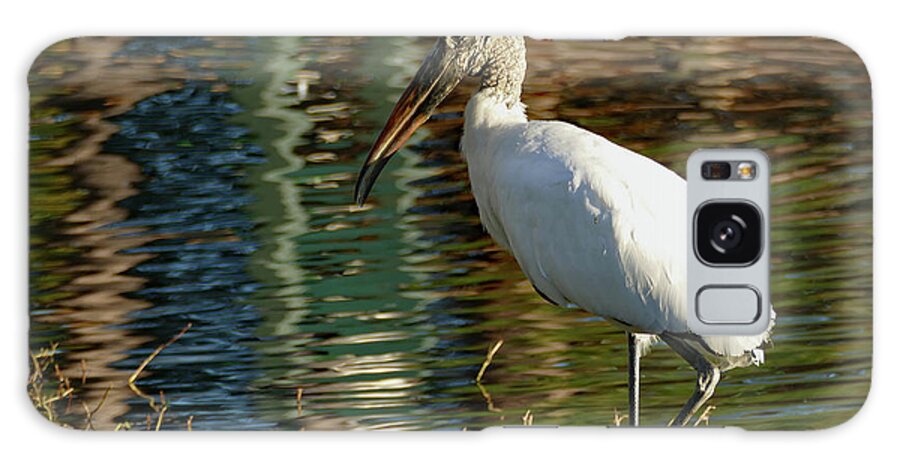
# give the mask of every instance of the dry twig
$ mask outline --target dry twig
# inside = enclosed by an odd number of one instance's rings
[[[708,426],[711,412],[717,408],[713,405],[708,405],[703,412],[697,419],[694,424],[694,428],[698,426],[702,423]]]
[[[531,410],[526,410],[526,411],[523,417],[522,416],[522,421],[524,426],[532,426],[533,422],[534,416]]]
[[[165,414],[168,408],[168,405],[163,405],[159,413],[156,424],[155,429],[155,431],[159,431],[161,427],[164,417]]]
[[[136,386],[135,382],[140,375],[149,364],[166,348],[178,340],[192,327],[192,323],[188,323],[181,331],[168,341],[155,349],[138,367],[128,380],[128,387],[137,395],[148,400],[152,408],[156,409],[153,397],[145,393]]]
[[[502,409],[495,406],[491,396],[485,387],[480,382],[475,384],[481,393],[487,404],[488,410],[494,412],[502,412]]]
[[[486,358],[481,367],[476,377],[475,382],[477,383],[481,383],[482,378],[486,370],[491,363],[495,355],[499,350],[502,346],[504,342],[503,339],[499,339],[496,343],[492,345],[488,351]]]
[[[93,430],[93,423],[92,421],[94,416],[101,408],[105,403],[107,399],[112,388],[112,385],[108,386],[100,400],[95,408],[90,409],[87,404],[83,402],[81,403],[85,412],[85,430]]]
[[[617,409],[614,409],[614,424],[616,427],[620,427],[624,421],[625,421],[629,418],[628,414],[620,415]]]

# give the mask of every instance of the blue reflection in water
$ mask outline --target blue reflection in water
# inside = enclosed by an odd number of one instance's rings
[[[149,98],[113,121],[122,128],[106,144],[107,151],[124,155],[141,167],[144,180],[138,187],[140,192],[120,203],[131,212],[130,217],[112,227],[142,227],[138,234],[155,238],[144,246],[129,249],[124,253],[146,253],[154,256],[126,273],[146,280],[146,287],[129,295],[152,306],[135,312],[129,327],[153,335],[157,341],[136,352],[118,367],[132,370],[157,345],[176,333],[190,321],[194,326],[180,342],[166,349],[154,362],[149,375],[139,383],[146,392],[183,392],[167,398],[175,406],[181,405],[207,417],[206,423],[213,423],[217,417],[233,422],[236,418],[247,417],[251,406],[244,396],[257,373],[247,368],[253,364],[253,352],[242,343],[251,338],[260,316],[254,306],[243,302],[258,286],[246,271],[247,259],[259,247],[252,235],[254,225],[243,208],[254,200],[244,186],[244,168],[266,161],[260,148],[249,142],[246,129],[227,124],[229,117],[244,110],[206,83],[188,82],[181,89]],[[136,397],[135,405],[144,402]]]
[[[126,114],[109,119],[121,128],[102,151],[126,157],[143,171],[144,181],[104,192],[96,177],[123,175],[134,166],[97,157],[77,161],[69,176],[52,169],[31,192],[40,207],[34,232],[42,253],[33,277],[47,286],[33,291],[47,306],[33,308],[32,344],[61,339],[72,371],[83,358],[89,365],[89,405],[96,404],[111,378],[118,381],[104,411],[132,410],[116,420],[140,424],[150,409],[121,382],[156,347],[193,321],[192,330],[153,361],[138,385],[148,394],[163,391],[171,404],[162,427],[181,431],[189,415],[198,429],[478,428],[519,422],[527,410],[542,424],[612,424],[626,397],[623,333],[594,315],[550,307],[531,291],[514,261],[485,237],[465,177],[466,168],[455,151],[468,92],[464,88],[447,98],[439,115],[406,146],[386,170],[367,209],[348,208],[359,164],[430,43],[409,39],[136,39],[127,40],[105,71],[127,69],[136,86],[148,83],[183,87],[142,101]],[[785,66],[784,51],[798,44],[742,39],[637,39],[615,43],[533,43],[525,98],[535,119],[566,119],[678,168],[689,150],[709,143],[757,147],[775,154],[773,193],[773,273],[780,318],[765,366],[728,372],[716,394],[714,423],[761,428],[816,428],[844,421],[866,398],[871,354],[871,131],[866,78],[853,85],[834,71],[849,69],[845,58],[810,51],[811,61]],[[648,357],[644,412],[647,424],[664,424],[694,387],[690,367],[662,346]],[[94,126],[57,127],[70,116],[79,122],[124,98],[98,78],[87,93],[64,81],[45,90],[44,110],[61,111],[35,140],[59,142],[57,134],[94,133]],[[499,338],[506,344],[489,368],[484,386],[473,384],[488,347]],[[300,100],[294,90],[298,75],[316,76]],[[690,71],[660,74],[658,65],[683,61]],[[94,226],[126,212],[130,215],[101,235]],[[31,155],[38,161],[60,150],[47,142]],[[126,302],[106,297],[121,288],[133,289]],[[70,231],[67,225],[90,218],[91,229]],[[706,64],[697,57],[712,43],[717,51]],[[134,70],[149,63],[159,68],[147,75]],[[127,330],[109,330],[108,321],[122,321]],[[585,60],[595,49],[605,54],[603,60]],[[296,388],[302,388],[302,415],[297,408]],[[181,67],[197,79],[182,82]],[[112,100],[96,98],[109,90]]]

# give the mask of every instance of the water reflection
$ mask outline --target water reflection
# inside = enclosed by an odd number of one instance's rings
[[[60,340],[71,376],[79,377],[82,358],[90,368],[83,399],[92,405],[113,384],[99,428],[144,421],[148,404],[124,387],[124,380],[149,352],[191,321],[194,327],[153,362],[140,382],[145,391],[164,391],[171,404],[163,427],[181,430],[190,416],[196,429],[472,429],[520,422],[525,410],[533,411],[535,424],[609,425],[626,403],[624,335],[597,317],[543,304],[510,258],[483,233],[458,152],[462,111],[472,86],[462,86],[388,168],[369,207],[350,207],[356,168],[430,43],[407,38],[139,39],[80,39],[56,45],[39,59],[32,74],[32,344],[37,347]],[[814,39],[637,38],[614,42],[530,41],[524,100],[532,118],[568,120],[649,155],[680,172],[689,151],[704,146],[750,146],[765,149],[773,159],[773,299],[780,310],[774,345],[765,367],[729,372],[717,394],[711,424],[763,428],[817,428],[841,422],[860,406],[868,387],[871,349],[871,116],[868,80],[853,54],[833,42]],[[662,346],[645,360],[644,411],[646,423],[664,423],[692,389],[689,368]],[[472,382],[489,345],[505,340],[480,389]],[[302,414],[297,411],[297,389],[302,388]]]

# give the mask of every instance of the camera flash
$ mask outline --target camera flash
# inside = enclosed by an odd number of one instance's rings
[[[755,178],[756,174],[756,167],[755,163],[751,162],[742,162],[737,165],[737,171],[738,177],[742,180],[751,180]]]

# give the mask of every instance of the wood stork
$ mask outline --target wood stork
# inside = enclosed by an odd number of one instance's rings
[[[526,67],[526,48],[522,37],[447,37],[438,39],[392,111],[360,171],[354,199],[362,206],[382,168],[465,76],[479,77],[482,85],[467,103],[461,147],[482,224],[495,241],[514,256],[520,267],[540,295],[558,306],[579,307],[602,316],[627,331],[629,350],[629,416],[631,425],[638,425],[639,359],[652,341],[659,337],[698,372],[694,393],[668,425],[685,425],[712,395],[723,370],[762,362],[761,345],[768,340],[768,332],[755,336],[700,336],[691,332],[687,324],[686,265],[687,256],[686,183],[681,177],[654,161],[581,128],[560,121],[529,121],[520,100]]]

